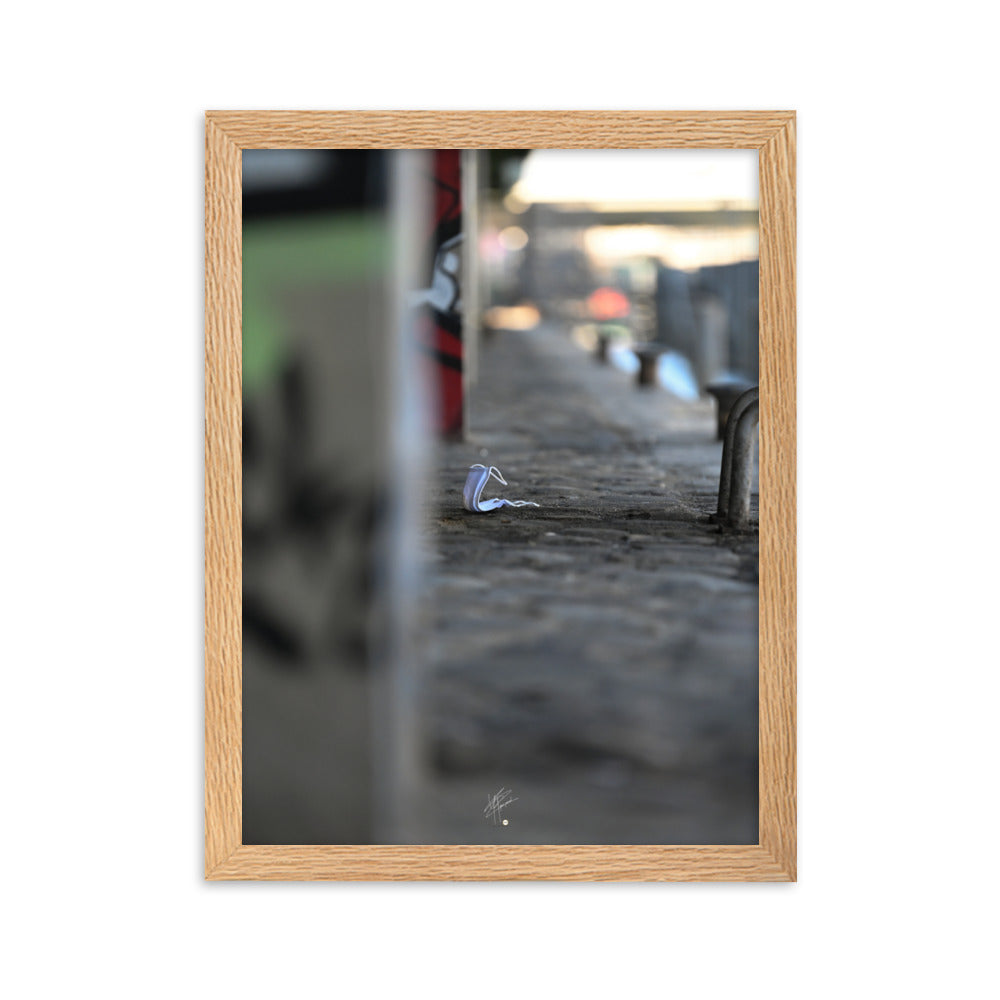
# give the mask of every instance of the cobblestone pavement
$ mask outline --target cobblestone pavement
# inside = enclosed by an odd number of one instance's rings
[[[422,689],[424,775],[408,840],[430,843],[751,843],[757,842],[757,540],[755,535],[722,535],[707,519],[715,508],[721,449],[714,436],[714,403],[682,403],[660,388],[638,389],[631,377],[594,361],[561,329],[545,325],[533,332],[497,332],[482,345],[479,382],[472,395],[469,440],[440,446],[426,540],[431,563],[423,610],[427,650]],[[533,500],[541,505],[474,515],[463,510],[461,491],[470,464],[499,466],[510,486],[493,483],[483,494]],[[495,822],[484,814],[487,798],[503,787],[516,799]]]

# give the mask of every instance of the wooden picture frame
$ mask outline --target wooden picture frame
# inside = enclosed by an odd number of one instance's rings
[[[795,881],[796,875],[796,291],[795,114],[788,111],[683,112],[651,111],[419,111],[329,112],[213,111],[206,114],[205,683],[205,875],[206,879],[335,880]],[[241,155],[243,149],[273,148],[642,148],[757,149],[760,158],[760,377],[759,844],[736,846],[248,846],[241,839],[242,750],[241,679],[242,654],[241,401],[242,236]]]

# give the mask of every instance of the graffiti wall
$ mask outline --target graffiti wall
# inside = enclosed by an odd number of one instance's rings
[[[461,272],[462,250],[462,207],[460,150],[435,150],[433,156],[433,182],[434,200],[431,228],[428,238],[429,271],[427,284],[418,297],[421,312],[417,326],[426,372],[437,402],[433,415],[435,429],[445,436],[460,436],[463,429],[463,358]]]

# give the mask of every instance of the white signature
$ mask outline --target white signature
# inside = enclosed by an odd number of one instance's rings
[[[491,819],[494,825],[500,824],[502,810],[519,799],[513,797],[511,791],[502,787],[498,792],[488,798],[486,806],[482,812],[487,819]],[[507,820],[503,819],[503,825],[507,825]]]

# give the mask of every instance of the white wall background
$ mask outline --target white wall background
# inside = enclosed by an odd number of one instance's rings
[[[997,607],[995,426],[998,351],[995,72],[985,7],[962,0],[943,10],[848,2],[830,8],[788,3],[587,7],[537,1],[480,7],[119,3],[19,5],[5,15],[2,181],[2,546],[5,965],[11,996],[471,996],[757,997],[982,995],[995,980]],[[202,111],[209,108],[794,108],[799,112],[800,548],[800,882],[794,886],[205,885],[201,878]]]

